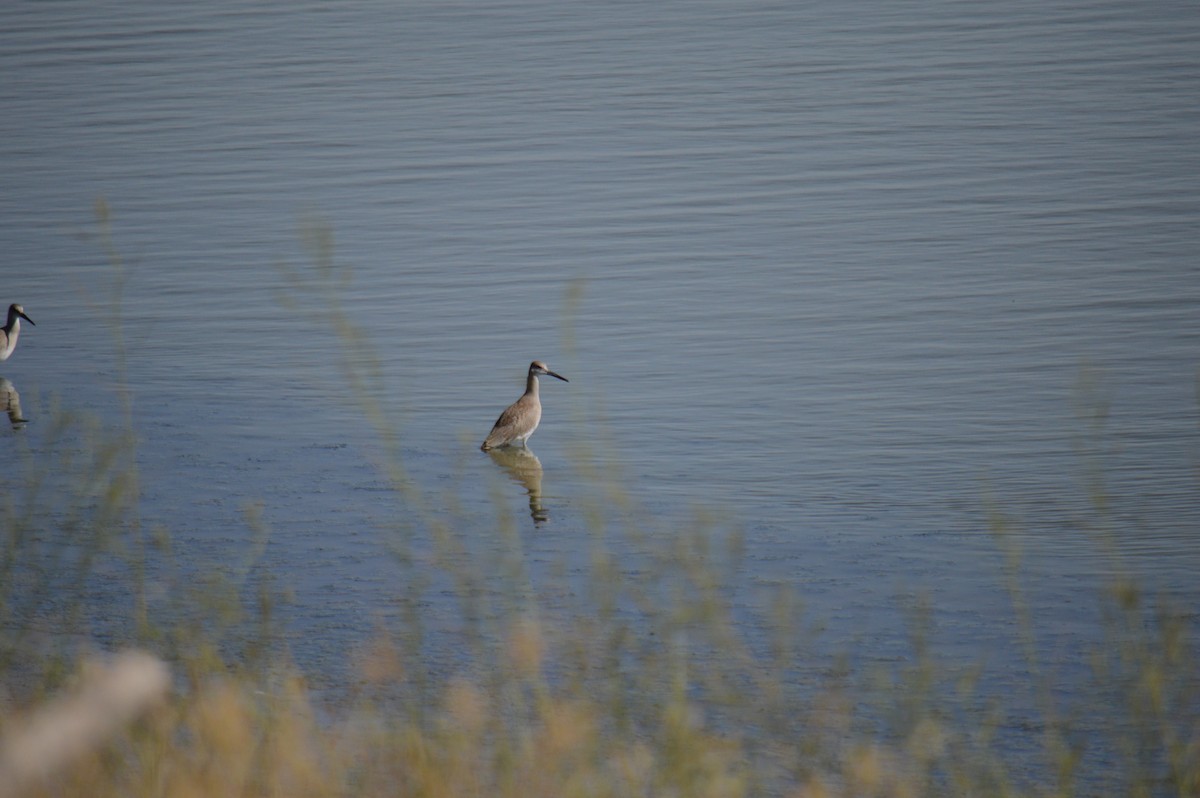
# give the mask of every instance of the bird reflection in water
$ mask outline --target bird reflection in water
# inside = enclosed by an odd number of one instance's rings
[[[507,472],[512,479],[524,488],[528,497],[530,513],[535,525],[539,525],[548,520],[549,516],[542,503],[542,485],[543,469],[538,457],[525,447],[504,447],[487,450],[488,455]]]
[[[0,377],[0,405],[8,415],[12,427],[17,430],[27,421],[22,414],[19,394],[12,382],[6,378]]]

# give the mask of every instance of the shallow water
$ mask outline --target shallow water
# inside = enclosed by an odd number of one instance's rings
[[[571,464],[580,450],[616,460],[645,518],[688,524],[693,507],[705,506],[745,533],[734,603],[749,611],[763,585],[794,584],[832,649],[854,643],[868,660],[898,657],[907,634],[899,597],[923,589],[935,607],[936,644],[947,656],[1008,661],[1003,561],[987,529],[989,502],[1013,518],[1040,614],[1067,659],[1093,638],[1090,593],[1126,570],[1185,607],[1196,606],[1200,549],[1196,500],[1200,207],[1200,21],[1186,4],[819,5],[692,3],[289,4],[286,9],[221,2],[192,6],[68,3],[10,6],[0,13],[3,302],[20,301],[36,322],[1,371],[21,393],[28,432],[49,415],[51,400],[118,421],[120,369],[102,307],[113,282],[91,210],[104,196],[127,271],[121,312],[148,522],[168,525],[181,557],[207,564],[248,540],[243,508],[260,503],[270,539],[263,562],[294,592],[288,618],[303,665],[337,670],[346,645],[367,635],[396,598],[384,530],[404,511],[373,462],[379,451],[343,381],[344,344],[314,317],[286,307],[282,265],[306,268],[305,232],[326,221],[335,233],[335,260],[354,271],[340,299],[380,355],[379,395],[396,428],[409,476],[435,512],[457,494],[466,536],[490,545],[492,485],[522,520],[533,573],[586,549],[586,506],[593,489]],[[531,443],[541,465],[541,507],[531,510],[526,483],[475,448],[537,357],[572,380],[543,386],[544,423]],[[1103,464],[1112,534],[1099,539],[1088,467]]]

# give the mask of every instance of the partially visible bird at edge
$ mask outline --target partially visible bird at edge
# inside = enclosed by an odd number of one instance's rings
[[[25,313],[21,305],[13,303],[9,306],[6,323],[0,333],[0,361],[5,361],[10,357],[16,346],[20,330],[20,323],[21,319],[28,321],[31,325],[36,326],[32,320]]]
[[[539,397],[539,375],[546,375],[554,377],[565,382],[570,382],[566,378],[550,370],[543,361],[533,361],[529,366],[525,393],[501,414],[480,448],[485,451],[495,448],[519,443],[523,446],[539,425],[541,416],[541,405]]]

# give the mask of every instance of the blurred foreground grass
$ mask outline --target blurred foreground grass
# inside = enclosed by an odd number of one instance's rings
[[[928,796],[1200,795],[1200,685],[1194,640],[1195,609],[1179,612],[1120,577],[1096,598],[1104,619],[1084,684],[1059,685],[1040,655],[1011,524],[994,501],[991,529],[1010,554],[1014,623],[1024,644],[1033,717],[1021,712],[1026,751],[1015,755],[1003,737],[1014,729],[1009,706],[979,690],[982,670],[936,662],[925,644],[920,607],[913,607],[912,656],[889,671],[865,673],[835,662],[820,679],[799,675],[808,652],[797,597],[781,587],[751,636],[733,620],[727,588],[738,537],[701,517],[687,528],[645,536],[623,511],[633,500],[587,450],[576,451],[577,465],[596,485],[584,582],[567,611],[541,608],[521,561],[518,526],[497,501],[496,530],[512,542],[509,558],[476,557],[458,536],[454,518],[437,514],[409,481],[383,395],[377,358],[337,301],[348,274],[334,265],[331,232],[315,223],[306,232],[313,268],[284,270],[286,300],[325,316],[346,342],[346,382],[379,437],[381,469],[409,511],[388,534],[398,573],[404,619],[353,654],[355,679],[331,701],[312,691],[290,659],[273,614],[279,598],[270,580],[251,581],[246,567],[185,568],[175,563],[168,531],[142,528],[131,417],[116,431],[60,410],[36,440],[5,443],[22,463],[0,485],[0,796]],[[453,585],[464,651],[451,669],[424,660],[430,629],[420,598],[434,579]],[[645,562],[617,562],[618,540],[634,542]],[[265,535],[250,514],[249,561]],[[432,554],[417,554],[416,540],[432,541]],[[1098,715],[1106,721],[1100,728],[1078,722]],[[121,264],[103,229],[117,274]]]

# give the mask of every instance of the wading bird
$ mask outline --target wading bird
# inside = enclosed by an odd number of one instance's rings
[[[541,414],[541,404],[539,398],[539,375],[548,375],[569,383],[566,378],[552,371],[542,361],[533,361],[529,366],[525,393],[502,413],[481,446],[482,450],[486,451],[496,447],[519,443],[523,446],[539,425]]]
[[[34,322],[25,314],[20,304],[13,304],[9,305],[6,324],[0,332],[0,361],[8,360],[16,346],[20,329],[20,320],[24,319],[34,326]]]

